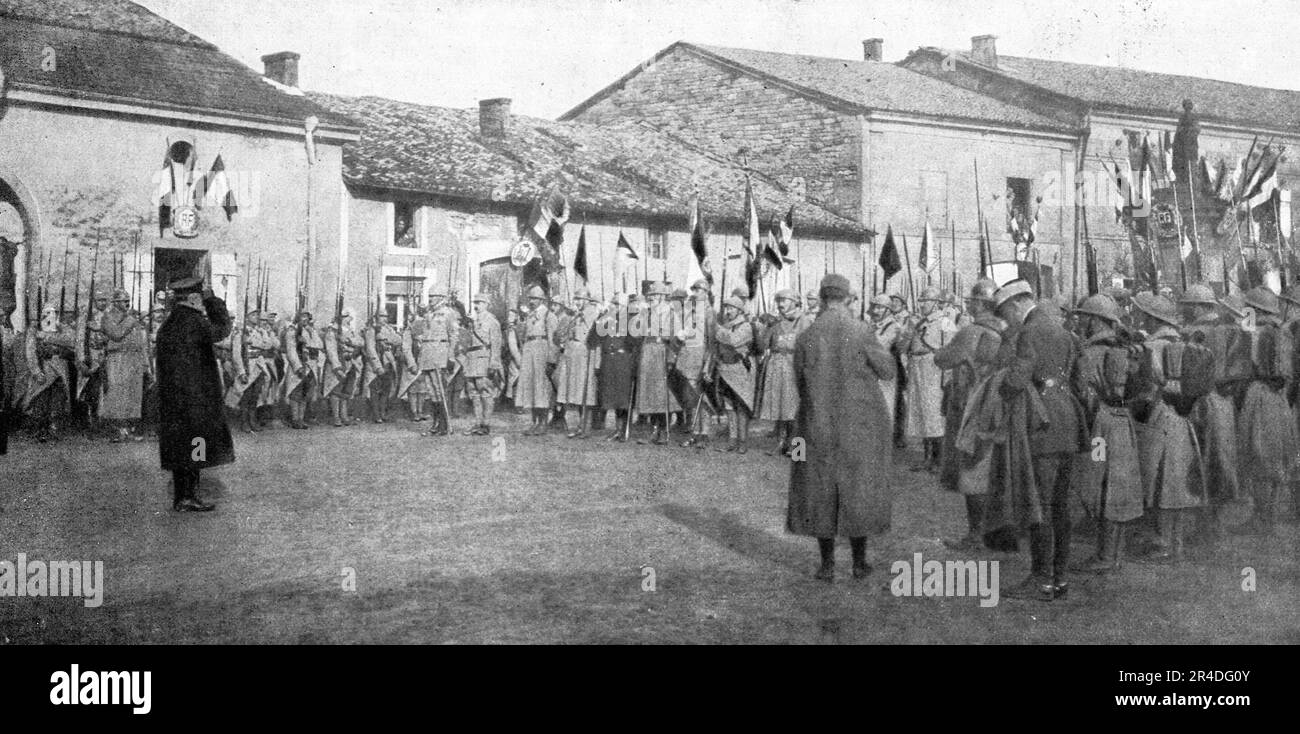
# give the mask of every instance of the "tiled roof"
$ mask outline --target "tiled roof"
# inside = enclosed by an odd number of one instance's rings
[[[511,115],[508,135],[503,140],[485,142],[480,133],[478,111],[420,105],[375,97],[354,97],[309,93],[313,100],[363,124],[361,140],[344,147],[344,176],[349,185],[522,205],[528,205],[554,182],[570,199],[576,219],[584,213],[686,219],[689,196],[698,191],[704,216],[712,221],[741,221],[745,171],[734,163],[634,122],[595,125]],[[796,230],[861,235],[867,232],[863,226],[794,195],[758,174],[752,183],[763,222],[795,205]]]
[[[1300,130],[1300,91],[1274,89],[1218,80],[1146,71],[1135,69],[999,55],[996,69],[980,64],[981,68],[1082,101],[1098,109],[1177,116],[1181,113],[1183,99],[1192,99],[1202,120]],[[963,60],[975,64],[968,52],[955,52]],[[924,49],[942,53],[955,53],[936,49]]]
[[[892,63],[751,50],[678,42],[656,54],[656,59],[679,49],[765,77],[826,101],[865,111],[876,110],[925,116],[930,118],[990,123],[1066,132],[1070,130],[1058,121],[977,93],[968,91]],[[608,88],[562,117],[569,118],[604,95]]]
[[[0,59],[10,84],[77,98],[141,103],[147,106],[247,118],[301,123],[307,116],[316,115],[326,127],[352,128],[350,121],[327,112],[303,96],[284,93],[263,80],[260,75],[214,47],[138,5],[124,0],[0,0]],[[53,72],[43,69],[47,46],[55,51]]]

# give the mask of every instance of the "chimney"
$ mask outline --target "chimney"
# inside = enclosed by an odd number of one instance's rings
[[[264,76],[280,84],[297,89],[299,83],[298,74],[300,54],[289,51],[284,51],[263,56],[261,59],[265,70]]]
[[[505,139],[509,126],[511,98],[494,98],[479,101],[479,116],[481,136],[485,139]]]
[[[862,42],[862,61],[885,61],[885,39],[881,38],[869,38]]]
[[[971,50],[972,60],[983,65],[994,68],[998,67],[996,45],[996,36],[992,35],[981,35],[972,37],[971,42],[972,43]]]

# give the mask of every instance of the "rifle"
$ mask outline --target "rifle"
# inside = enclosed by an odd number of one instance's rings
[[[70,238],[65,237],[65,249],[60,274],[61,285],[60,292],[60,304],[59,309],[60,319],[66,312],[66,277],[67,261],[69,253],[70,242]]]
[[[139,255],[140,232],[136,231],[133,235],[133,273],[132,296],[133,302],[138,302],[139,298],[140,284],[141,279]]]
[[[80,277],[81,279],[81,265],[82,259],[80,253],[78,253],[76,275],[74,287],[74,303],[73,312],[74,314],[79,313]]]
[[[248,326],[247,319],[249,311],[249,292],[252,287],[252,281],[253,267],[252,260],[250,257],[245,267],[246,275],[244,282],[243,305],[243,311],[241,319],[247,331]],[[248,349],[247,338],[240,338],[241,350],[241,359],[246,369],[248,362]]]
[[[94,256],[92,262],[92,270],[86,315],[87,323],[85,331],[83,335],[85,353],[88,359],[91,352],[90,327],[89,327],[95,300],[95,292],[97,272],[97,264],[99,252],[99,242],[97,237]]]

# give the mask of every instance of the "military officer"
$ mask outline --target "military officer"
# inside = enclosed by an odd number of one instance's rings
[[[598,305],[586,288],[578,287],[573,295],[576,310],[561,328],[563,343],[562,354],[556,371],[558,387],[555,403],[566,406],[565,420],[568,438],[584,439],[588,437],[592,412],[597,404],[598,379],[595,375],[600,366],[595,327],[599,312]]]
[[[528,436],[542,435],[549,429],[547,412],[551,409],[553,398],[552,384],[549,376],[558,357],[555,346],[555,338],[558,327],[557,317],[547,307],[546,294],[540,286],[532,286],[528,292],[528,313],[521,326],[522,338],[520,357],[521,365],[515,400],[517,408],[531,410],[531,426],[523,432]]]
[[[1075,454],[1088,449],[1087,424],[1080,405],[1068,384],[1077,355],[1077,341],[1049,314],[1037,307],[1032,288],[1025,280],[1014,280],[1002,286],[993,296],[997,315],[1008,324],[998,356],[999,368],[1006,370],[999,391],[1006,402],[1008,479],[992,494],[986,513],[995,517],[1008,512],[1011,520],[1030,533],[1031,575],[1002,594],[1007,597],[1048,601],[1068,595],[1067,575],[1070,535],[1069,492]]]
[[[905,325],[897,320],[891,308],[892,298],[885,294],[879,294],[871,298],[868,312],[878,343],[892,354],[897,354],[898,343]],[[895,419],[898,395],[897,377],[876,380],[883,394],[892,425]],[[896,363],[895,376],[902,368]]]
[[[944,411],[945,429],[941,454],[940,484],[944,489],[961,494],[965,501],[968,529],[967,535],[959,541],[946,543],[949,547],[964,550],[982,549],[984,506],[989,487],[990,469],[993,447],[989,442],[980,442],[968,452],[959,451],[957,443],[968,400],[978,384],[987,379],[995,370],[1005,324],[992,311],[993,295],[997,287],[991,279],[980,279],[973,285],[967,303],[973,321],[960,329],[949,343],[935,351],[934,365],[952,375]]]
[[[456,324],[441,307],[444,296],[440,294],[430,294],[430,305],[421,310],[420,315],[404,335],[403,348],[406,370],[403,380],[405,387],[398,390],[413,398],[412,409],[417,422],[425,419],[423,412],[425,395],[429,397],[432,423],[427,436],[446,436],[450,430],[444,411],[447,398],[447,377],[454,366],[453,351],[456,340]]]
[[[374,313],[372,326],[364,331],[366,371],[362,396],[369,400],[372,420],[380,425],[386,421],[389,401],[396,396],[401,368],[399,358],[402,348],[402,335],[388,323],[388,314],[383,308]]]
[[[636,380],[635,370],[638,363],[639,334],[640,305],[621,298],[597,321],[596,332],[600,341],[601,354],[600,359],[601,369],[598,374],[600,404],[602,411],[614,410],[616,420],[615,430],[608,435],[607,441],[625,441],[630,431],[629,420],[635,392]]]
[[[321,398],[321,390],[325,360],[325,346],[323,338],[314,323],[313,313],[304,309],[298,315],[296,323],[286,326],[281,335],[281,344],[286,365],[282,395],[289,404],[291,415],[290,427],[297,429],[307,429],[306,415],[310,406]]]
[[[496,385],[501,381],[502,361],[502,335],[499,322],[489,309],[491,298],[488,294],[480,293],[472,298],[473,316],[467,328],[462,329],[460,345],[462,363],[475,419],[475,426],[466,431],[465,435],[488,435],[490,431],[489,421],[497,391]]]
[[[782,455],[790,455],[793,428],[798,409],[798,393],[794,378],[793,357],[795,341],[799,335],[811,325],[814,319],[801,311],[797,292],[784,288],[775,294],[775,302],[780,318],[767,332],[765,344],[762,395],[759,418],[774,421],[782,436],[777,451]]]
[[[673,340],[680,327],[673,309],[666,301],[669,291],[664,283],[652,283],[648,291],[646,302],[635,323],[640,327],[641,344],[637,372],[637,410],[643,416],[648,416],[653,429],[650,442],[665,446],[668,442],[668,420],[671,413],[680,411],[681,407],[669,387],[669,369],[673,356]]]

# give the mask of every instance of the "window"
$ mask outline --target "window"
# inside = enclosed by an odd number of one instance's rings
[[[648,258],[652,259],[663,260],[667,259],[667,240],[666,231],[662,229],[651,229],[649,233]]]
[[[920,171],[920,198],[928,214],[928,218],[933,222],[944,224],[948,218],[948,173],[943,171]]]
[[[424,291],[425,278],[421,277],[399,276],[387,276],[385,280],[384,303],[389,322],[400,328],[408,321],[412,305],[420,300]]]
[[[419,247],[419,242],[417,238],[416,217],[417,207],[409,202],[394,202],[393,207],[393,225],[392,230],[393,234],[392,243],[394,247],[408,249],[415,249]]]

